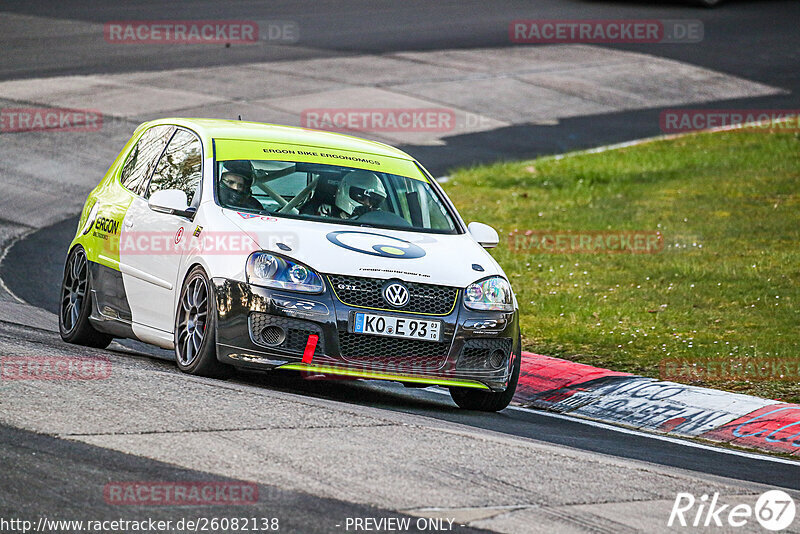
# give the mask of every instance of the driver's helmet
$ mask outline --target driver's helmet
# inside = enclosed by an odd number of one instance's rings
[[[254,168],[250,160],[234,160],[232,161],[227,161],[223,163],[223,170],[220,176],[219,191],[220,200],[227,205],[238,205],[251,195],[251,189],[254,178]],[[230,183],[237,183],[241,181],[230,175],[236,175],[244,178],[244,188],[239,188],[231,187]]]
[[[335,201],[336,206],[348,215],[353,215],[361,206],[365,206],[369,210],[375,210],[386,198],[386,192],[384,187],[379,178],[372,172],[361,170],[349,172],[342,180],[337,191]]]

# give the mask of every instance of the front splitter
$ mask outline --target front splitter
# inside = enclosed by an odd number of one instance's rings
[[[491,389],[484,384],[476,381],[429,377],[421,377],[401,375],[385,373],[378,373],[367,370],[350,369],[331,366],[324,366],[312,365],[301,363],[291,363],[275,368],[281,370],[289,370],[311,372],[321,374],[328,374],[358,378],[381,380],[386,380],[442,386],[447,387],[462,387],[489,390]]]

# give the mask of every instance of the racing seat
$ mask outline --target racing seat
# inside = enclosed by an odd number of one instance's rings
[[[316,215],[320,206],[324,204],[335,205],[335,199],[340,180],[339,175],[333,176],[327,176],[321,175],[311,198],[303,206],[300,210],[300,213],[306,215]]]

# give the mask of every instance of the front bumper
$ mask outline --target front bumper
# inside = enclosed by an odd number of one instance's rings
[[[423,318],[442,321],[442,342],[402,339],[353,333],[352,317],[357,310],[408,318],[416,317],[400,311],[373,310],[344,304],[331,289],[329,278],[325,276],[326,290],[318,296],[270,289],[224,278],[212,278],[217,314],[217,355],[221,362],[244,368],[298,370],[313,374],[392,380],[414,384],[467,387],[504,392],[510,378],[514,355],[519,355],[519,327],[517,312],[474,312],[462,306],[462,291],[458,293],[456,305],[445,315],[427,316]],[[313,334],[319,338],[311,362],[302,362],[308,339]]]

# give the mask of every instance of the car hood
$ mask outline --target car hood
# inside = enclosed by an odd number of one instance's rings
[[[463,287],[488,276],[497,275],[505,276],[498,264],[469,234],[449,235],[414,232],[316,222],[257,215],[223,209],[225,216],[257,243],[259,247],[301,262],[321,273],[378,278],[396,278],[406,281]]]

